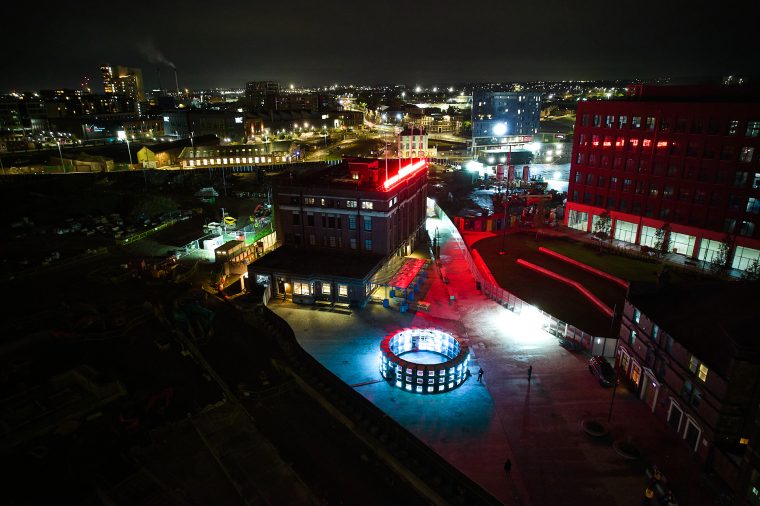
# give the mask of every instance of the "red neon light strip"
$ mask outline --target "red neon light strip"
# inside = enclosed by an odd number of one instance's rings
[[[544,247],[539,247],[539,252],[549,255],[582,269],[615,283],[626,289],[629,287],[629,282],[588,265],[568,257]]]
[[[566,284],[574,288],[582,294],[585,298],[591,302],[602,312],[611,318],[613,315],[613,310],[599,299],[580,283],[572,280],[554,272],[519,258],[516,262],[520,265],[540,273],[546,276]]]
[[[385,189],[387,190],[394,186],[402,180],[413,175],[422,168],[426,166],[427,162],[423,159],[411,164],[401,168],[397,174],[393,176],[388,178],[383,184]]]

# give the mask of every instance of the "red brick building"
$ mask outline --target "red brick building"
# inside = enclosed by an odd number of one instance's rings
[[[283,246],[250,265],[249,272],[272,287],[273,294],[292,297],[295,302],[311,303],[322,300],[360,305],[364,303],[377,283],[373,277],[391,257],[409,255],[425,232],[427,189],[427,160],[406,160],[347,159],[336,165],[310,166],[290,169],[279,177],[273,192],[277,234]]]
[[[743,270],[760,255],[760,92],[756,89],[727,87],[632,86],[626,99],[582,102],[578,105],[565,223],[568,227],[591,232],[600,213],[608,210],[613,220],[611,235],[618,240],[653,247],[655,232],[667,222],[671,227],[669,250],[709,262],[714,259],[729,234],[732,244],[732,267]]]

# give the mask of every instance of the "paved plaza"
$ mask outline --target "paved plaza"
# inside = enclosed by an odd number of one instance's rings
[[[396,304],[387,309],[376,303],[349,313],[273,300],[269,307],[289,322],[303,348],[329,369],[505,504],[534,505],[640,505],[646,485],[645,465],[650,462],[660,466],[682,504],[715,504],[696,466],[675,434],[653,415],[641,401],[621,386],[617,388],[608,438],[593,439],[581,430],[581,422],[590,418],[607,422],[613,389],[603,389],[588,371],[586,354],[570,352],[558,345],[557,339],[540,329],[541,321],[530,315],[518,316],[481,294],[459,248],[461,239],[441,221],[430,218],[427,229],[438,230],[442,261],[449,283],[443,283],[434,265],[418,296],[431,304],[429,312],[400,313]],[[379,342],[387,334],[409,326],[441,328],[458,336],[471,350],[470,377],[461,387],[444,394],[424,395],[405,392],[383,381],[379,371]],[[612,448],[612,440],[628,440],[641,450],[643,458],[636,461],[626,460]],[[512,460],[511,472],[504,472],[505,459]],[[484,368],[483,382],[477,382],[477,370]],[[528,382],[528,365],[534,366],[532,380]]]

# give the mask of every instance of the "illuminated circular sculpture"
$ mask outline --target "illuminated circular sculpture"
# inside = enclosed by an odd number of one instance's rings
[[[417,393],[439,393],[449,391],[461,385],[468,378],[467,369],[469,361],[469,351],[467,346],[463,345],[451,334],[436,329],[426,328],[406,328],[385,337],[380,343],[381,357],[380,372],[387,381],[404,390]],[[402,356],[415,352],[430,352],[437,355],[443,360],[439,363],[419,363],[406,360]]]

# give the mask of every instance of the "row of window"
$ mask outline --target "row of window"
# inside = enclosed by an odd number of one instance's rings
[[[361,209],[368,210],[374,210],[374,202],[365,200],[360,201],[354,200],[345,200],[345,201],[327,198],[309,197],[304,197],[303,200],[304,205],[309,206],[316,206],[336,208],[340,208],[342,201],[345,208],[352,209],[358,208],[360,203]],[[290,200],[290,204],[299,204],[301,198],[294,196]],[[389,202],[389,207],[392,207],[397,201],[397,197],[395,197]]]
[[[745,137],[758,137],[760,133],[760,120],[748,120],[744,129],[740,129],[740,120],[731,120],[727,122],[715,119],[692,119],[680,118],[676,119],[660,118],[658,128],[659,132],[669,132],[682,133],[737,136],[742,130]],[[585,127],[591,126],[599,128],[642,129],[649,131],[655,131],[658,121],[655,116],[625,115],[605,114],[593,114],[586,113],[581,116],[581,125]]]
[[[295,281],[293,284],[293,293],[299,295],[311,295],[315,294],[315,286],[310,282]],[[332,286],[330,282],[319,281],[315,283],[320,289],[320,293],[323,295],[330,295],[332,292]],[[338,284],[337,295],[340,297],[348,297],[348,285],[342,284]]]
[[[739,221],[734,218],[723,218],[717,214],[699,215],[677,207],[673,208],[669,207],[664,203],[658,207],[657,203],[647,202],[645,206],[639,201],[622,198],[618,201],[616,197],[599,194],[584,193],[581,201],[579,191],[574,191],[570,200],[604,209],[655,218],[700,227],[706,226],[710,229],[722,231],[728,233],[735,233],[747,237],[755,236],[756,223],[747,219]],[[746,211],[755,214],[760,214],[760,204],[756,198],[746,203]],[[742,208],[741,199],[736,197],[737,204],[731,203],[732,209],[737,210]],[[568,226],[572,226],[568,221]]]
[[[630,138],[592,135],[590,142],[586,134],[580,134],[578,146],[583,148],[590,147],[604,150],[613,148],[618,151],[626,150],[633,153],[648,152],[654,148],[658,155],[684,156],[711,159],[717,158],[724,161],[738,161],[744,163],[752,163],[756,147],[750,146],[738,147],[734,145],[724,145],[719,148],[713,144],[696,141],[682,142],[670,140],[660,140],[655,143],[652,139]],[[576,163],[583,163],[588,153],[579,151],[576,155]],[[598,151],[594,151],[588,155],[589,160],[598,159]],[[589,164],[594,164],[590,160]]]
[[[290,156],[261,157],[260,156],[243,158],[238,157],[232,158],[216,158],[190,159],[187,163],[190,167],[198,166],[221,165],[255,164],[264,163],[278,163],[285,162],[290,160]]]
[[[321,215],[321,220],[322,228],[329,228],[342,229],[342,217],[340,216],[335,217],[326,215]],[[368,216],[363,216],[362,219],[364,231],[372,231],[372,218]],[[353,215],[348,215],[348,230],[356,230],[357,224],[357,216]],[[292,224],[297,226],[302,224],[301,219],[301,214],[297,212],[292,212]],[[311,227],[315,226],[315,218],[314,214],[307,214],[305,225]]]
[[[713,174],[709,169],[703,168],[697,173],[695,167],[686,167],[682,172],[675,166],[670,166],[665,174],[656,172],[652,175],[659,176],[664,176],[686,180],[694,179],[694,175],[698,175],[697,181],[719,185],[727,182],[728,173],[724,171],[718,171]],[[602,188],[607,186],[607,175],[587,173],[576,171],[573,176],[574,183],[595,186]],[[751,178],[751,173],[744,171],[736,171],[733,175],[733,186],[737,188],[747,187],[751,180],[753,189],[760,189],[760,173],[755,173]],[[609,176],[609,189],[618,189],[619,176]],[[640,191],[647,182],[636,178],[636,194],[643,194],[647,191]],[[623,178],[623,190],[630,190],[633,180],[629,178]],[[659,187],[656,182],[651,182],[651,188]],[[638,170],[637,173],[646,173],[646,170]],[[669,185],[665,185],[665,188],[674,188]],[[653,196],[657,196],[657,192],[653,192]],[[671,191],[669,196],[673,196]],[[682,187],[686,189],[691,187]]]
[[[322,236],[322,247],[341,248],[343,247],[341,236]],[[301,234],[296,234],[286,233],[286,241],[292,240],[294,243],[300,245],[302,238]],[[372,251],[373,243],[371,239],[365,239],[363,243],[365,251]],[[350,238],[349,241],[350,248],[356,250],[359,243],[356,238]],[[316,237],[313,233],[308,236],[308,244],[312,246],[316,246]]]

